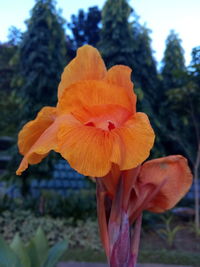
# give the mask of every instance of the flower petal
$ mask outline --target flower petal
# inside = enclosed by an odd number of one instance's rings
[[[149,204],[148,210],[155,212],[162,212],[166,210],[170,209],[186,194],[190,187],[192,182],[192,175],[187,163],[187,160],[183,156],[178,155],[174,156],[170,156],[148,161],[143,164],[140,174],[139,181],[143,184],[151,184],[157,187],[164,181],[164,185],[161,188],[159,192]]]
[[[104,82],[106,81],[99,81],[90,80],[78,82],[72,85],[66,90],[64,92],[58,103],[58,113],[60,114],[72,112],[81,108],[83,109],[89,107],[100,105],[105,105],[109,104],[116,105],[120,105],[128,110],[133,114],[133,106],[128,94],[127,95],[127,90],[122,87],[109,83]]]
[[[98,50],[91,46],[87,45],[84,46],[80,48],[79,48],[77,52],[77,56],[66,66],[63,73],[61,77],[61,81],[58,88],[58,98],[60,98],[65,88],[66,89],[67,88],[72,84],[82,80],[98,80],[103,79],[106,73],[106,68],[102,59],[98,51]]]
[[[62,123],[60,128],[58,137],[59,147],[59,151],[64,158],[68,161],[72,168],[73,168],[82,174],[87,176],[100,177],[106,175],[109,171],[111,167],[110,157],[112,144],[112,140],[109,135],[109,132],[93,127],[88,126],[84,126],[72,116],[69,115],[65,123]]]
[[[123,127],[114,129],[112,133],[114,137],[113,148],[111,160],[114,163],[118,164],[121,170],[126,170],[137,167],[140,164],[148,157],[151,149],[153,145],[155,136],[147,116],[143,113],[137,113],[129,119],[124,125]]]
[[[116,193],[118,183],[121,176],[121,172],[118,165],[114,164],[112,164],[111,169],[108,174],[103,177],[101,177],[102,183],[105,186],[106,190],[111,198],[113,198]]]
[[[56,108],[52,107],[43,107],[35,119],[25,124],[21,131],[19,132],[18,139],[18,144],[19,150],[22,155],[25,155],[41,135],[54,121],[56,117]]]
[[[21,175],[22,172],[28,167],[28,163],[33,164],[39,163],[48,153],[52,149],[56,150],[57,144],[56,136],[58,128],[57,123],[55,123],[56,113],[55,108],[45,107],[38,114],[36,119],[26,124],[20,132],[19,135],[19,140],[18,142],[20,153],[24,155],[24,157],[16,173],[17,175]]]
[[[136,96],[134,93],[133,88],[133,84],[131,80],[131,74],[132,70],[127,66],[121,65],[116,65],[109,69],[106,75],[105,80],[110,83],[124,88],[129,96],[131,102],[134,109],[133,111],[135,114],[136,110]]]

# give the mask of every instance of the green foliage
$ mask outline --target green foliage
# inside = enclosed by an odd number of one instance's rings
[[[173,265],[171,264],[179,265],[183,265],[194,266],[199,267],[200,257],[199,253],[193,253],[186,251],[181,251],[175,250],[169,251],[169,249],[158,249],[156,250],[146,250],[140,251],[139,258],[139,262],[144,263],[154,262],[155,263],[166,264]]]
[[[20,30],[21,29],[16,28],[15,26],[11,26],[9,29],[8,40],[9,40],[9,44],[15,47],[19,47],[18,46],[20,43],[22,39],[22,34]]]
[[[157,110],[157,115],[156,128],[158,135],[157,143],[162,150],[163,155],[176,154],[184,154],[183,150],[180,144],[178,143],[172,138],[174,130],[176,127],[178,128],[180,124],[178,115],[171,109],[171,105],[169,102],[168,94],[169,94],[171,89],[174,89],[185,84],[187,79],[186,70],[184,62],[184,53],[183,49],[181,45],[181,41],[178,37],[178,35],[172,30],[166,41],[166,48],[164,53],[164,57],[162,63],[161,75],[160,88],[159,96],[157,100]],[[162,105],[159,104],[162,103]]]
[[[107,66],[110,67],[117,64],[122,64],[132,66],[133,48],[131,44],[133,39],[131,29],[131,24],[128,20],[131,13],[131,8],[126,0],[107,0],[103,8],[102,13],[102,28],[100,37],[100,41],[98,45]]]
[[[71,43],[72,48],[74,52],[75,53],[77,49],[81,46],[85,44],[89,44],[95,46],[98,42],[100,38],[100,26],[99,26],[101,18],[101,13],[97,6],[96,6],[89,8],[87,12],[84,12],[84,10],[80,9],[77,15],[72,15],[71,17],[71,21],[68,25],[69,29],[70,29],[72,34]]]
[[[65,250],[66,252],[66,242],[64,241],[62,241],[60,242],[50,249],[49,254],[47,259],[42,266],[43,267],[55,267],[57,263],[62,256],[64,252]]]
[[[39,266],[42,266],[44,263],[47,257],[48,253],[48,249],[49,249],[48,245],[48,241],[41,227],[42,226],[40,226],[37,231],[35,235],[32,240],[31,245],[29,248],[29,255],[32,255],[31,251],[31,247],[34,253],[36,252],[36,255],[30,257],[37,259]]]
[[[58,194],[51,192],[52,193],[43,192],[44,208],[44,213],[56,217],[63,217],[67,216],[72,217],[75,222],[79,220],[83,220],[88,218],[95,218],[96,216],[96,200],[95,189],[90,188],[89,190],[84,189],[76,191],[72,190],[68,190],[68,196],[64,197]]]
[[[0,267],[22,267],[19,257],[15,254],[13,250],[8,246],[4,240],[0,237]]]
[[[19,258],[22,265],[23,266],[27,267],[31,267],[31,262],[29,257],[26,251],[26,249],[18,233],[14,236],[14,237],[10,245],[10,248],[14,251],[16,255],[18,255]]]
[[[144,211],[142,221],[142,225],[144,230],[148,230],[154,228],[154,226],[158,224],[160,221],[160,219],[161,215],[159,214],[153,213],[148,211]]]
[[[200,86],[200,46],[196,47],[192,50],[192,60],[190,68],[190,72],[192,76],[192,78],[195,83],[199,88]]]
[[[32,10],[30,19],[26,21],[27,26],[27,30],[24,34],[17,54],[15,58],[15,63],[18,67],[18,70],[12,80],[12,85],[20,96],[21,98],[26,100],[20,113],[23,125],[29,120],[34,119],[40,108],[46,105],[54,105],[56,102],[57,88],[60,80],[60,76],[64,66],[67,62],[66,55],[66,48],[65,35],[63,27],[64,22],[57,11],[53,0],[37,0],[35,5]],[[27,177],[30,177],[30,170],[32,175],[36,173],[36,177],[49,177],[52,170],[52,164],[54,160],[54,155],[42,163],[40,170],[35,171],[34,167],[26,172],[23,176],[22,185],[22,195],[28,194],[28,181]],[[19,157],[16,152],[18,150],[14,146],[11,154],[13,159],[8,174],[13,178],[18,180],[14,174],[14,168],[16,171],[16,166],[20,161]],[[18,133],[18,128],[14,130]]]
[[[160,80],[157,71],[156,62],[153,56],[153,52],[151,46],[150,30],[144,26],[140,25],[137,17],[135,14],[134,19],[132,26],[133,37],[133,41],[132,45],[134,49],[133,54],[133,61],[132,66],[133,72],[132,77],[134,84],[135,91],[138,97],[137,106],[138,110],[147,113],[150,118],[151,123],[156,133],[156,140],[153,152],[153,157],[163,156],[163,148],[159,140],[160,136],[159,131],[159,123],[158,112],[157,112],[160,107],[160,98],[162,93],[160,86]]]
[[[79,220],[85,220],[88,218],[96,218],[96,208],[95,189],[90,188],[89,190],[84,189],[76,191],[72,190],[68,190],[68,196],[61,196],[60,194],[53,192],[43,191],[40,198],[37,199],[31,196],[24,198],[20,199],[16,198],[10,198],[6,195],[0,198],[0,211],[4,211],[9,210],[11,211],[16,210],[21,210],[19,209],[25,210],[29,209],[33,211],[37,215],[48,215],[56,218],[59,217],[68,217],[73,218],[74,224]]]
[[[156,103],[156,109],[157,107],[157,100],[159,97],[160,92],[158,90],[158,86],[159,82],[157,72],[156,64],[151,47],[150,30],[145,27],[140,25],[136,18],[136,19],[132,27],[134,40],[132,46],[134,47],[133,60],[133,78],[136,87],[141,87],[144,93],[143,103],[142,106],[144,110],[149,104],[153,109]]]
[[[11,91],[11,81],[13,74],[14,76],[15,69],[12,63],[12,60],[16,52],[17,48],[17,47],[9,43],[3,43],[5,44],[0,44],[0,93],[6,93],[6,94]]]
[[[200,103],[200,98],[199,87],[191,80],[182,87],[183,88],[178,88],[169,90],[168,94],[168,100],[170,105],[171,111],[171,117],[173,114],[173,118],[172,123],[176,120],[175,126],[172,124],[173,130],[171,134],[172,138],[178,142],[181,146],[184,152],[193,164],[195,162],[198,144],[198,134],[200,130],[198,122],[200,121],[200,111],[199,107]],[[184,132],[182,130],[184,126]]]
[[[0,267],[12,267],[10,266],[17,267],[55,267],[57,263],[67,248],[67,241],[62,241],[57,244],[50,249],[48,248],[48,244],[45,236],[43,231],[41,227],[39,227],[34,237],[32,238],[27,246],[24,245],[21,239],[18,234],[16,234],[10,246],[10,248],[1,237],[0,239]]]
[[[16,136],[17,132],[16,131],[21,123],[23,109],[25,102],[23,98],[18,95],[16,91],[7,92],[2,90],[1,92],[0,90],[0,111],[1,109],[0,118],[0,135],[3,136],[7,135],[12,136]]]
[[[22,84],[19,89],[22,96],[28,99],[24,109],[24,118],[29,119],[33,118],[41,107],[45,105],[54,105],[56,102],[57,87],[59,82],[61,73],[66,62],[66,51],[65,36],[63,26],[63,20],[60,16],[55,7],[55,4],[53,0],[37,0],[35,5],[32,10],[31,17],[27,22],[28,29],[25,33],[19,49],[19,59],[20,71],[16,79],[16,83],[22,79]]]
[[[171,224],[172,222],[173,216],[164,217],[163,215],[162,219],[164,223],[164,225],[165,225],[163,229],[159,229],[157,232],[165,239],[167,243],[170,248],[173,247],[173,246],[177,232],[181,230],[182,228],[182,227],[178,225],[173,227]]]
[[[30,262],[33,262],[35,265],[39,266],[40,262],[39,264],[39,257],[38,257],[36,248],[34,242],[31,240],[28,245],[27,248],[27,252],[29,259],[30,257]]]
[[[163,82],[165,90],[178,87],[182,85],[183,85],[184,81],[182,74],[183,73],[185,72],[186,68],[185,69],[184,51],[181,45],[181,40],[179,39],[177,34],[173,31],[171,31],[166,41],[166,48],[164,53],[164,57],[162,63],[163,63],[162,72]]]
[[[96,208],[95,189],[91,189],[87,190],[83,189],[83,190],[76,191],[72,190],[68,190],[68,196],[64,197],[56,193],[50,192],[43,192],[42,196],[44,203],[44,214],[48,214],[54,217],[65,217],[66,215],[70,217],[73,217],[74,223],[78,220],[83,220],[89,217],[91,218],[95,218],[96,216]]]
[[[197,228],[195,223],[194,222],[190,222],[189,228],[190,232],[195,234],[196,237],[200,237],[200,228]]]
[[[90,218],[74,222],[73,218],[66,215],[66,218],[53,218],[49,216],[35,216],[32,212],[23,210],[16,210],[11,212],[7,211],[1,213],[0,220],[0,234],[8,241],[12,241],[17,231],[20,236],[25,243],[29,242],[38,227],[42,227],[45,231],[46,237],[50,246],[54,245],[58,242],[63,240],[68,240],[68,244],[70,248],[74,248],[78,247],[85,248],[89,248],[95,250],[100,250],[101,246],[99,238],[98,225],[96,218],[93,222]],[[33,244],[31,242],[30,247],[31,255],[38,252],[34,252]]]
[[[167,93],[167,98],[170,116],[170,124],[169,124],[171,132],[170,135],[171,139],[175,141],[181,148],[183,152],[189,159],[194,167],[196,161],[198,150],[198,146],[200,142],[200,123],[199,125],[200,117],[200,67],[200,54],[197,48],[193,50],[193,56],[192,63],[189,70],[183,74],[185,75],[185,83],[180,87],[174,88],[170,88]]]

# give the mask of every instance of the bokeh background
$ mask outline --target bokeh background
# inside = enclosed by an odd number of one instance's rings
[[[150,158],[162,157],[173,154],[181,154],[187,158],[194,176],[194,183],[190,191],[174,210],[163,215],[144,214],[142,241],[139,262],[156,262],[200,266],[199,193],[200,153],[200,39],[199,35],[200,17],[200,2],[196,0],[187,1],[131,0],[93,0],[56,1],[50,0],[9,0],[0,2],[0,163],[0,233],[9,243],[18,231],[24,243],[33,235],[38,226],[42,226],[51,246],[62,239],[68,239],[69,246],[63,255],[63,260],[94,261],[106,261],[98,236],[98,230],[96,218],[95,185],[88,177],[84,177],[71,169],[68,163],[53,153],[39,165],[30,167],[20,178],[15,175],[15,171],[21,159],[17,147],[17,135],[22,126],[28,121],[34,119],[38,111],[45,105],[54,106],[57,100],[57,88],[63,69],[76,54],[77,48],[85,44],[90,44],[99,49],[108,68],[117,64],[127,65],[133,69],[132,78],[138,100],[137,109],[148,114],[156,134],[156,141]]]

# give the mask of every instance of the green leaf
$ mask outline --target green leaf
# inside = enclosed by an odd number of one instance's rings
[[[55,267],[59,260],[67,249],[68,245],[66,240],[62,241],[53,246],[49,251],[47,260],[46,261],[42,267]]]
[[[18,257],[15,253],[6,243],[3,239],[4,238],[0,237],[0,267],[23,267],[20,262],[19,258]]]
[[[17,254],[20,260],[22,265],[25,267],[31,267],[31,265],[29,257],[25,248],[23,244],[21,238],[20,240],[19,234],[16,234],[10,246],[13,251]]]
[[[42,266],[45,261],[46,261],[49,249],[48,242],[48,241],[44,233],[44,232],[41,227],[39,227],[36,232],[35,236],[34,236],[33,240],[35,247],[37,255],[37,257],[39,261],[39,266]]]
[[[31,267],[40,267],[40,262],[39,262],[37,250],[34,242],[32,241],[34,240],[31,240],[28,245],[26,249],[28,255],[31,263]]]

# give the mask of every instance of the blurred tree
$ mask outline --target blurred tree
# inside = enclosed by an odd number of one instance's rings
[[[92,45],[95,46],[96,46],[100,39],[100,28],[101,16],[101,12],[98,8],[98,7],[95,6],[90,8],[89,7],[86,19],[85,28],[85,34],[87,38],[87,43]]]
[[[159,83],[157,70],[156,66],[156,62],[153,56],[153,52],[151,46],[151,40],[149,36],[150,30],[144,26],[138,25],[136,27],[136,23],[133,23],[133,46],[134,50],[133,57],[134,58],[133,65],[133,78],[135,81],[135,86],[142,89],[144,94],[143,99],[144,97],[144,103],[143,107],[148,106],[147,101],[152,108],[157,107],[158,102],[157,99],[159,98],[158,85]]]
[[[93,46],[96,46],[99,41],[100,37],[100,30],[101,12],[96,5],[95,7],[90,7],[86,13],[83,9],[79,10],[78,15],[72,15],[71,18],[71,22],[67,24],[72,34],[72,38],[68,36],[68,49],[72,49],[71,53],[71,57],[74,57],[77,49],[81,46],[85,44],[89,44]]]
[[[22,111],[23,102],[21,98],[15,92],[12,87],[12,78],[15,74],[16,68],[15,64],[13,64],[13,60],[15,56],[17,49],[17,43],[12,42],[13,39],[9,39],[7,43],[0,44],[0,111],[1,109],[0,118],[0,136],[5,135],[12,135],[16,134],[16,129],[20,121],[19,111]],[[14,38],[14,33],[12,37]]]
[[[98,45],[107,66],[108,67],[118,64],[128,65],[128,66],[132,67],[133,63],[133,36],[131,27],[131,23],[129,22],[129,18],[132,11],[131,7],[129,5],[126,0],[107,0],[103,8],[102,13],[102,28],[100,37],[100,41]]]
[[[190,70],[193,76],[194,82],[195,80],[196,84],[198,84],[199,87],[200,85],[200,46],[196,47],[192,50],[192,61],[191,63]]]
[[[68,26],[72,33],[73,38],[72,36],[73,48],[75,52],[76,50],[76,49],[86,43],[85,30],[85,25],[86,15],[84,11],[85,10],[81,10],[83,9],[79,10],[78,15],[72,15],[71,18],[71,23],[68,23]]]
[[[3,91],[7,93],[10,91],[11,91],[11,81],[12,77],[14,74],[15,69],[12,63],[12,60],[16,52],[17,48],[18,47],[14,46],[8,42],[9,43],[4,43],[0,44],[0,89],[1,93]]]
[[[166,41],[166,46],[164,54],[164,57],[162,61],[161,74],[161,81],[160,85],[159,98],[157,110],[158,110],[157,115],[158,118],[157,123],[158,127],[159,139],[161,146],[165,148],[163,151],[164,155],[184,153],[183,149],[179,143],[175,142],[171,136],[171,132],[173,131],[178,119],[176,116],[173,116],[173,112],[171,108],[167,94],[168,94],[168,91],[177,88],[181,88],[186,83],[187,79],[186,67],[185,66],[184,51],[181,45],[181,41],[178,36],[174,31],[171,31]]]
[[[156,139],[153,151],[152,152],[153,157],[157,157],[162,156],[164,152],[164,148],[160,140],[161,140],[160,122],[159,121],[158,113],[160,102],[161,93],[159,75],[158,77],[156,62],[153,56],[153,52],[151,46],[150,30],[143,26],[138,23],[136,18],[133,24],[133,45],[134,49],[133,58],[133,79],[135,86],[135,90],[138,96],[138,109],[148,114],[153,127],[156,133]]]
[[[31,12],[31,17],[27,22],[27,26],[28,28],[23,37],[23,40],[19,49],[19,64],[20,72],[19,72],[15,83],[20,90],[22,96],[28,99],[24,109],[24,117],[26,120],[34,117],[40,108],[45,105],[54,105],[56,102],[57,88],[64,65],[67,63],[66,52],[65,34],[63,27],[64,22],[55,7],[55,2],[52,0],[37,0],[36,3]]]
[[[10,45],[17,46],[19,45],[22,39],[22,32],[17,27],[13,26],[12,25],[9,29],[8,38],[9,42],[8,42]]]
[[[164,57],[162,63],[163,64],[161,73],[163,78],[163,86],[165,90],[182,86],[184,82],[184,75],[182,76],[186,69],[185,65],[184,52],[184,51],[181,45],[181,41],[176,33],[172,30],[167,38],[166,43],[166,48],[164,53]]]
[[[169,103],[171,119],[171,131],[170,135],[171,139],[179,145],[182,149],[184,153],[190,161],[193,168],[195,191],[195,208],[196,212],[195,221],[196,229],[200,228],[199,219],[199,197],[198,178],[200,174],[200,47],[198,47],[193,49],[192,54],[192,60],[191,65],[188,72],[185,72],[185,84],[181,87],[169,90],[167,94]]]
[[[17,132],[16,131],[21,122],[21,114],[23,110],[24,104],[23,99],[18,95],[17,95],[16,91],[12,90],[13,91],[9,92],[6,90],[2,91],[0,91],[0,111],[1,109],[0,116],[0,136],[4,136],[7,135],[12,136],[16,136]]]
[[[17,55],[15,57],[15,63],[18,67],[19,71],[13,76],[12,85],[16,90],[19,96],[23,98],[24,103],[22,111],[22,117],[15,133],[19,132],[18,131],[26,121],[34,118],[41,107],[45,105],[54,105],[56,102],[57,88],[60,80],[60,76],[64,66],[67,62],[66,53],[66,40],[65,33],[63,28],[64,22],[59,13],[56,9],[54,0],[37,0],[31,12],[31,16],[27,23],[27,31],[23,34]],[[24,196],[28,194],[29,187],[28,185],[31,177],[38,178],[50,178],[53,167],[53,163],[55,159],[55,154],[42,162],[39,167],[30,166],[32,167],[22,175],[22,180],[15,176],[16,169],[20,161],[16,145],[8,152],[12,155],[12,159],[8,166],[8,171],[5,177],[17,181],[21,181],[21,192]]]

